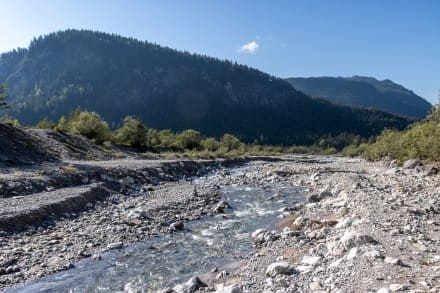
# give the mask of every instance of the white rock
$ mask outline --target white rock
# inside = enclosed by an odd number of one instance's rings
[[[392,284],[389,286],[389,290],[392,292],[394,292],[406,290],[407,286],[399,284]]]
[[[352,259],[356,257],[357,255],[358,249],[359,248],[356,247],[352,248],[349,252],[346,257],[348,259]]]
[[[344,248],[340,242],[338,241],[334,241],[327,243],[327,250],[332,254],[338,256],[343,254],[344,252]]]
[[[293,223],[295,226],[302,226],[302,225],[304,222],[304,218],[301,216],[298,217],[298,219],[297,217]]]
[[[306,273],[312,270],[313,268],[313,266],[307,265],[299,265],[301,266],[297,266],[295,269],[299,272],[302,273]]]
[[[341,237],[340,242],[346,251],[354,247],[358,247],[369,243],[374,242],[374,240],[371,236],[363,234],[360,234],[353,232],[346,231],[344,235]]]
[[[179,284],[173,287],[174,292],[179,293],[195,292],[202,287],[207,287],[207,285],[201,281],[198,277],[194,277],[182,284]]]
[[[379,293],[389,293],[389,292],[388,288],[381,288],[376,292]]]
[[[321,258],[322,257],[316,256],[304,256],[301,262],[304,264],[314,266],[318,264],[320,262]]]
[[[377,250],[374,250],[366,252],[365,251],[364,256],[365,256],[369,258],[382,258],[382,254]]]
[[[230,285],[225,287],[219,288],[214,292],[218,293],[242,293],[242,291],[240,287],[236,285]]]
[[[258,229],[254,231],[251,235],[251,237],[255,239],[261,234],[263,234],[267,232],[267,230],[265,229]]]
[[[270,277],[274,277],[281,274],[289,274],[291,268],[288,262],[277,262],[270,265],[269,265],[266,271],[266,275]]]
[[[353,221],[351,217],[347,217],[339,221],[338,222],[335,226],[335,228],[340,229],[344,229],[350,226],[351,226]]]
[[[320,283],[315,281],[311,282],[311,284],[310,282],[309,287],[312,291],[321,289],[322,288]]]
[[[398,265],[401,264],[401,260],[397,258],[387,257],[384,260],[384,262],[390,264],[394,265]]]
[[[339,266],[343,260],[342,258],[340,259],[339,259],[330,263],[329,268],[335,268]]]
[[[118,249],[122,248],[123,244],[122,242],[118,242],[116,243],[111,243],[108,245],[107,246],[108,249]]]

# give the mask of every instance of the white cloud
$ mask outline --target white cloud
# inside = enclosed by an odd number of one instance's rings
[[[254,54],[259,47],[259,44],[255,41],[251,41],[253,42],[250,42],[241,46],[238,51],[240,52]]]

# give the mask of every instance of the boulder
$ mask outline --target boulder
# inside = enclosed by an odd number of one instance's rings
[[[209,287],[204,283],[196,276],[186,282],[181,284],[179,284],[173,287],[172,290],[177,293],[192,293],[198,291],[200,288],[205,287]]]
[[[291,266],[286,262],[275,262],[268,266],[268,267],[265,272],[266,276],[272,277],[276,277],[278,275],[285,274],[283,275],[290,274],[291,270]]]

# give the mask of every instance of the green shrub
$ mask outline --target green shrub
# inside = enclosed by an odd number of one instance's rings
[[[130,116],[126,116],[124,120],[122,127],[117,130],[115,136],[115,141],[120,144],[127,145],[133,147],[138,147],[145,146],[147,141],[147,130],[141,121]]]
[[[94,141],[95,143],[100,144],[104,143],[106,141],[111,139],[111,132],[107,122],[101,119],[100,115],[95,112],[83,111],[71,118],[68,124],[68,129],[71,133],[82,135]]]
[[[48,118],[43,118],[36,126],[36,128],[41,129],[50,129],[52,130],[56,128],[57,126],[57,124],[53,121],[46,119]]]
[[[199,149],[201,146],[201,136],[199,132],[191,129],[181,132],[177,137],[177,146],[182,148],[191,150],[195,149]]]
[[[58,123],[55,128],[56,131],[63,132],[69,132],[69,126],[67,121],[64,115],[62,116],[61,116]]]
[[[166,147],[170,147],[177,146],[176,135],[173,131],[169,130],[160,130],[159,132],[158,130],[158,135],[160,146]]]
[[[6,115],[7,116],[0,117],[0,123],[3,123],[11,125],[15,127],[19,127],[21,126],[18,120],[19,119],[14,118],[10,116]]]
[[[218,150],[220,146],[220,144],[215,138],[209,137],[210,138],[205,138],[201,143],[202,147],[206,150],[210,152],[214,152]]]
[[[240,140],[236,137],[230,134],[224,134],[220,142],[221,149],[222,148],[226,150],[226,152],[230,152],[231,150],[235,150],[239,148],[242,144]]]
[[[161,143],[161,139],[158,131],[154,129],[148,129],[147,132],[147,137],[146,139],[147,143],[145,143],[149,146],[159,146]]]
[[[408,129],[404,131],[399,131],[385,130],[377,138],[375,142],[368,145],[365,145],[361,151],[366,158],[374,160],[387,157],[402,161],[413,158],[417,158],[425,160],[440,161],[440,107],[436,106],[431,113],[425,120],[415,123]]]

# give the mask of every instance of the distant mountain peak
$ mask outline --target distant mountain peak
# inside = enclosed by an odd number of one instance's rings
[[[356,75],[351,77],[329,77],[289,78],[285,79],[295,88],[310,96],[323,98],[337,104],[361,107],[370,107],[390,112],[399,115],[421,118],[425,117],[432,107],[430,103],[410,90],[396,83],[389,79],[379,80],[373,77],[361,76]]]

